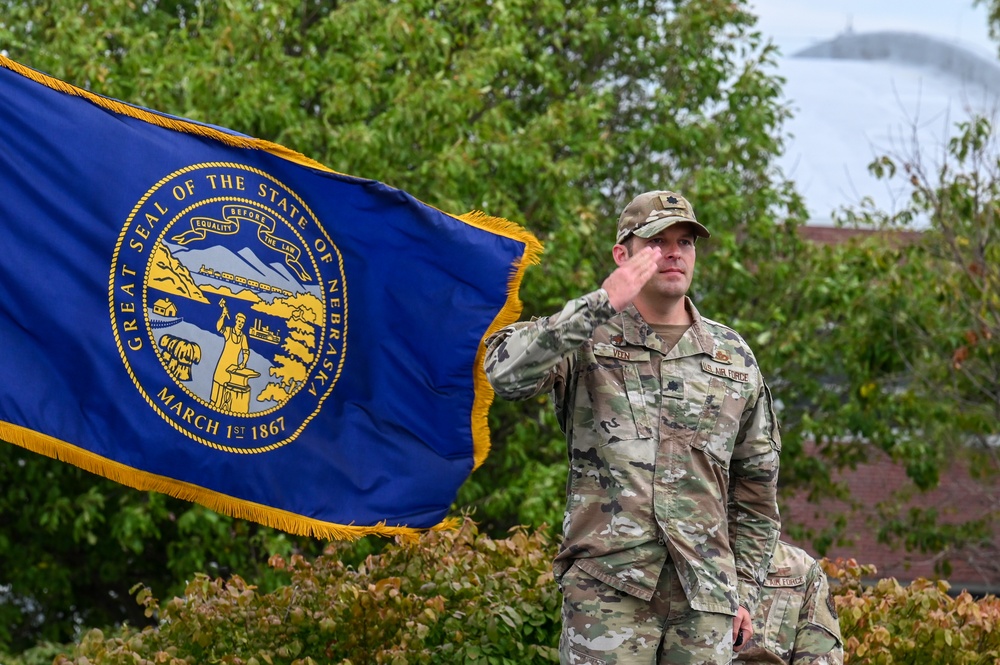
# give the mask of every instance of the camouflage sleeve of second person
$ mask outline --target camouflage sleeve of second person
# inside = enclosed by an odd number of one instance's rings
[[[805,596],[797,627],[794,649],[791,661],[792,665],[841,665],[843,661],[843,644],[835,602],[829,586],[828,578],[822,570],[818,562],[813,562],[808,575]]]
[[[561,311],[554,315],[507,326],[486,339],[487,353],[484,365],[487,376],[495,392],[504,399],[517,400],[526,399],[548,392],[572,371],[574,352],[590,338],[596,327],[608,320],[616,313],[602,288],[567,303]]]

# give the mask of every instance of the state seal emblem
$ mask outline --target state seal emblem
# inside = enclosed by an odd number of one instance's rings
[[[167,175],[139,198],[121,230],[112,260],[109,293],[112,330],[126,370],[149,405],[167,422],[197,442],[229,452],[257,453],[275,449],[293,441],[318,411],[340,376],[346,352],[347,295],[343,261],[336,245],[305,202],[295,192],[265,172],[237,163],[195,164]]]

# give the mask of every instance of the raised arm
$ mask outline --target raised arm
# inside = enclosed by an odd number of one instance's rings
[[[600,289],[568,302],[560,312],[554,315],[512,325],[502,329],[487,339],[487,352],[484,365],[488,379],[498,395],[507,399],[527,399],[551,390],[559,377],[566,377],[571,368],[573,353],[590,338],[595,328],[629,305],[656,270],[656,252],[648,248],[627,259],[605,279]]]

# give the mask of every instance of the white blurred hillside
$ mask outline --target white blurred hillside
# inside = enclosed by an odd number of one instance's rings
[[[900,182],[878,181],[868,173],[867,166],[877,155],[911,156],[917,149],[925,166],[939,165],[947,140],[956,134],[955,124],[976,115],[995,116],[1000,108],[1000,61],[992,52],[960,42],[916,33],[886,31],[859,33],[847,30],[835,37],[794,51],[780,58],[777,73],[786,79],[784,91],[794,115],[785,128],[791,136],[779,164],[787,176],[796,182],[810,210],[810,224],[831,225],[833,213],[845,206],[857,206],[864,196],[872,198],[878,208],[892,213],[910,191]]]

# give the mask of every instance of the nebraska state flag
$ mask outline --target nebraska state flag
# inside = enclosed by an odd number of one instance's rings
[[[481,367],[484,336],[519,316],[517,292],[523,270],[542,250],[536,239],[516,224],[477,213],[452,216],[379,182],[336,173],[282,146],[91,94],[0,57],[0,438],[140,489],[159,491],[291,532],[346,539],[370,533],[409,535],[442,524],[458,488],[489,451],[487,412],[492,396]]]

